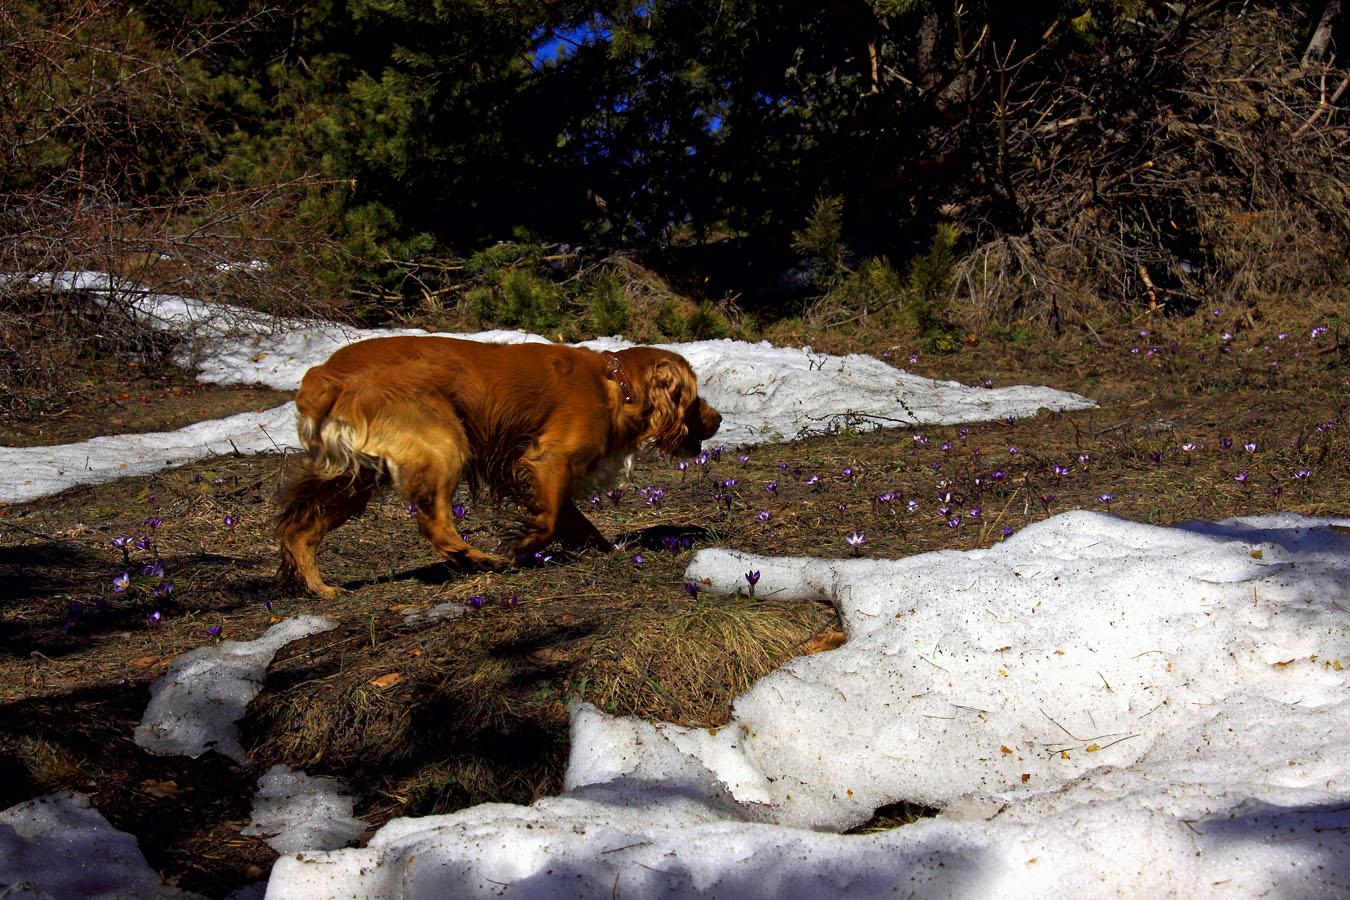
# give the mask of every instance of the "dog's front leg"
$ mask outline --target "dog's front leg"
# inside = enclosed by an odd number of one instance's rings
[[[520,524],[513,537],[514,553],[519,561],[543,549],[558,538],[569,546],[608,546],[603,537],[577,509],[571,499],[572,473],[571,454],[555,449],[540,449],[521,460],[532,489],[529,505],[529,514]]]
[[[581,513],[572,499],[568,498],[564,503],[559,517],[558,537],[566,547],[573,549],[595,549],[607,552],[614,549],[612,543],[608,541],[592,522]]]

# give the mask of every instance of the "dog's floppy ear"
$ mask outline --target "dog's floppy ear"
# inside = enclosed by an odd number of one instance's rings
[[[687,435],[688,429],[684,422],[684,408],[687,403],[686,397],[689,393],[688,373],[675,359],[659,358],[650,366],[648,378],[648,398],[651,409],[646,440],[666,453],[675,452]]]

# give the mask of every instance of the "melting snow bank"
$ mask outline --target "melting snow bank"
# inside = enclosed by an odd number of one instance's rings
[[[133,897],[151,900],[192,900],[201,896],[164,885],[158,875],[150,868],[132,835],[114,829],[83,794],[67,792],[27,801],[0,812],[0,898],[69,898],[118,900]]]
[[[285,620],[269,628],[261,637],[248,642],[228,641],[204,646],[177,656],[165,673],[150,686],[151,699],[134,735],[136,744],[154,755],[182,755],[196,758],[211,749],[242,765],[248,761],[233,726],[261,689],[266,670],[278,649],[297,639],[336,628],[335,621],[318,615],[302,615]]]
[[[18,900],[205,900],[201,895],[164,884],[159,875],[148,864],[133,835],[115,829],[90,803],[86,794],[64,792],[27,801],[0,812],[0,899]],[[258,900],[264,896],[265,884],[256,882],[233,891],[225,900]]]
[[[1078,394],[1037,386],[994,388],[975,387],[917,376],[866,355],[833,356],[815,353],[809,348],[784,348],[725,339],[664,346],[687,357],[700,379],[700,393],[724,415],[717,441],[731,443],[779,440],[848,427],[864,429],[900,425],[969,423],[1035,415],[1039,409],[1076,410],[1091,408],[1096,403]],[[584,345],[607,350],[614,342],[594,341]]]
[[[795,348],[721,340],[662,345],[687,357],[700,377],[702,394],[724,414],[719,440],[730,443],[778,440],[845,427],[866,428],[905,424],[956,424],[1033,415],[1041,408],[1072,410],[1093,407],[1093,401],[1073,393],[1042,387],[977,388],[919,377],[865,355],[831,356]],[[208,384],[259,383],[281,390],[297,390],[304,373],[347,344],[374,337],[428,334],[420,329],[355,329],[327,322],[275,318],[247,310],[148,291],[100,272],[68,272],[39,275],[30,280],[50,290],[82,290],[105,302],[114,297],[156,327],[181,336],[177,361]],[[76,485],[145,474],[211,454],[279,450],[296,447],[293,403],[267,411],[242,414],[169,432],[101,437],[77,444],[31,448],[0,448],[0,502],[24,502]],[[438,335],[496,343],[547,342],[540,336],[516,331]],[[617,337],[579,344],[597,351],[633,345]]]
[[[293,402],[264,412],[247,412],[224,419],[202,422],[174,431],[97,437],[80,443],[32,448],[0,448],[0,501],[23,502],[56,493],[78,484],[102,483],[122,477],[144,475],[210,455],[272,451],[298,447],[295,429],[296,414]]]
[[[708,549],[697,554],[687,575],[719,591],[736,591],[752,568],[763,573],[756,594],[831,601],[839,607],[849,641],[836,651],[794,659],[735,700],[730,725],[713,732],[610,717],[584,705],[573,710],[573,745],[564,794],[526,807],[490,803],[445,816],[391,821],[362,849],[283,856],[272,873],[269,898],[574,897],[588,896],[869,897],[898,892],[934,897],[1234,895],[1331,896],[1350,892],[1350,762],[1342,743],[1350,728],[1350,600],[1350,538],[1322,520],[1283,515],[1161,528],[1079,511],[1046,519],[989,550],[931,553],[899,561],[778,559]],[[903,799],[940,807],[943,815],[878,835],[823,834],[866,820],[879,805]]]
[[[1095,404],[1076,394],[1040,387],[977,388],[918,377],[864,355],[820,356],[807,349],[781,348],[723,340],[667,346],[689,358],[701,378],[701,392],[724,414],[717,441],[729,443],[775,440],[844,427],[867,428],[900,424],[954,424],[1034,415],[1039,408],[1084,409]],[[76,444],[27,448],[0,448],[0,502],[22,502],[53,494],[72,486],[146,474],[214,454],[265,452],[297,448],[293,402],[266,411],[243,413],[223,419],[198,423],[172,432],[102,436]],[[343,342],[314,344],[323,351],[291,358],[274,385],[294,390],[307,367],[323,362]],[[514,332],[467,336],[507,342],[540,338]],[[302,331],[289,332],[290,339],[301,340]]]

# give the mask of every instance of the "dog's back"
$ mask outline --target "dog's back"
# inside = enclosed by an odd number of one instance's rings
[[[445,466],[461,472],[475,494],[483,487],[495,492],[511,486],[520,453],[556,409],[546,398],[561,396],[553,386],[590,361],[588,352],[549,344],[494,345],[434,336],[404,336],[367,340],[341,348],[326,362],[307,371],[297,395],[298,433],[316,470],[334,478],[369,469],[399,484],[405,460],[444,458]]]

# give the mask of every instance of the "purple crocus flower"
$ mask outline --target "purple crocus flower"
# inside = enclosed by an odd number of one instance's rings
[[[121,575],[113,578],[113,593],[120,593],[128,589],[131,584],[131,578],[128,572],[124,571]]]

